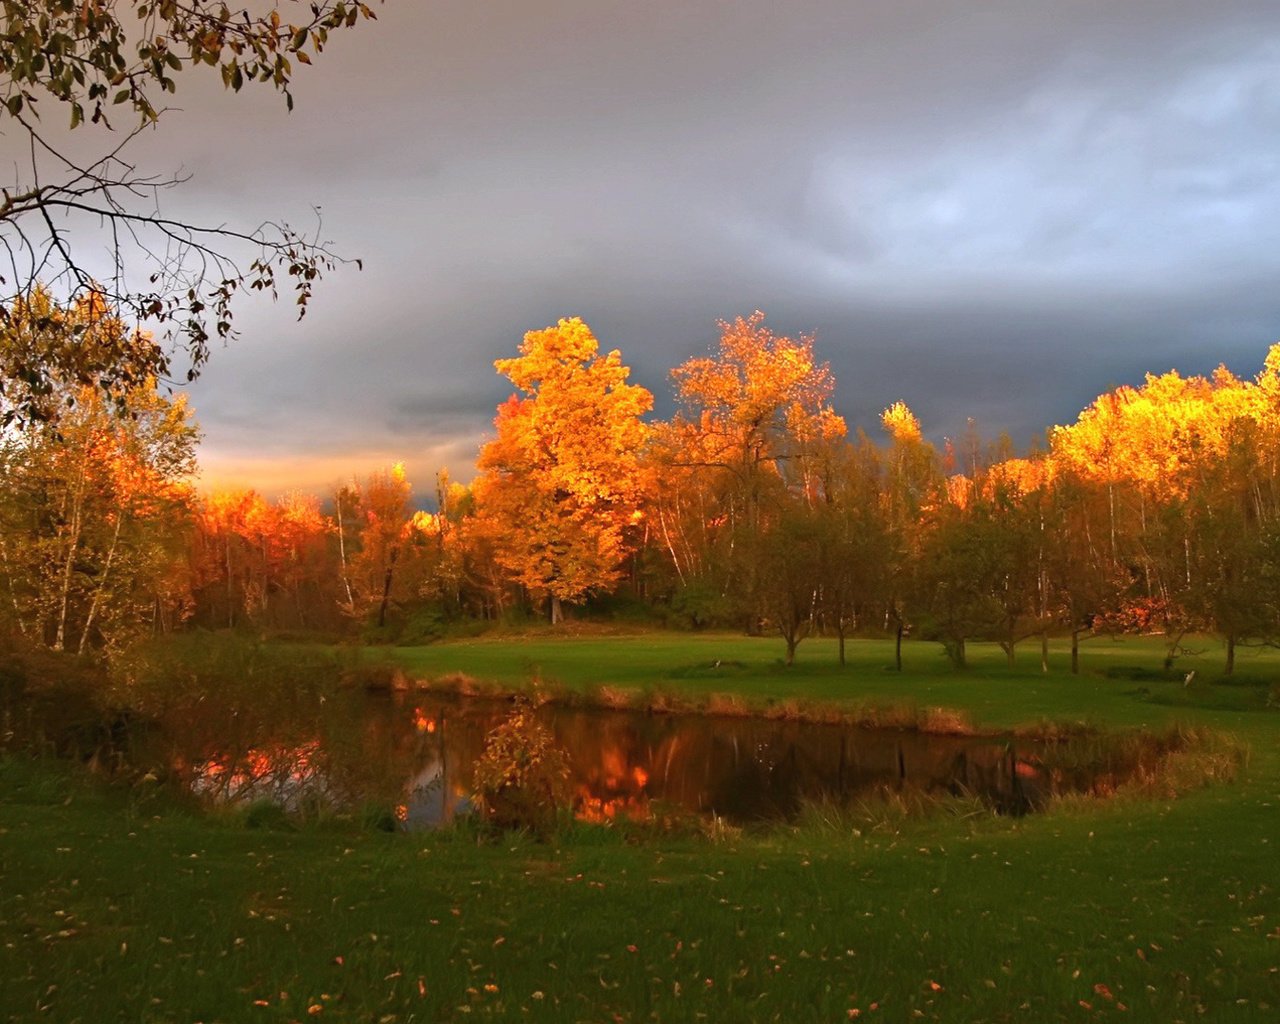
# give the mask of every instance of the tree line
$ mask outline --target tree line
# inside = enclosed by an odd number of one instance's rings
[[[684,628],[729,627],[779,635],[789,664],[810,634],[836,636],[842,663],[846,637],[873,634],[903,637],[936,640],[959,668],[971,641],[997,642],[1011,661],[1029,644],[1046,666],[1049,637],[1070,636],[1074,671],[1083,637],[1135,630],[1163,635],[1170,666],[1190,633],[1214,632],[1223,639],[1230,673],[1238,646],[1280,640],[1280,345],[1252,381],[1220,368],[1208,378],[1168,373],[1104,393],[1070,425],[1053,428],[1040,449],[1019,455],[1006,438],[984,444],[975,431],[938,449],[925,438],[915,414],[899,401],[884,410],[877,438],[850,430],[830,404],[836,382],[807,337],[778,336],[759,313],[720,323],[719,343],[671,371],[679,411],[668,421],[647,420],[654,398],[577,318],[526,335],[516,355],[495,365],[515,389],[498,411],[469,486],[437,475],[433,512],[423,512],[400,465],[318,494],[267,499],[252,491],[197,493],[191,483],[199,434],[184,400],[161,395],[153,380],[85,381],[78,372],[41,383],[42,419],[0,435],[0,623],[29,642],[69,651],[118,650],[149,634],[193,627],[360,634],[373,639],[418,643],[497,621],[541,617],[557,622],[570,610],[634,614]],[[92,294],[62,308],[39,292],[7,310],[0,350],[67,343],[118,351],[147,342]]]

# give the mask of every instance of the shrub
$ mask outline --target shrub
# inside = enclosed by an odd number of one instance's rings
[[[670,606],[671,625],[697,630],[731,622],[739,611],[731,600],[721,593],[717,587],[705,581],[694,581],[681,588],[673,595]]]
[[[474,770],[475,800],[488,823],[498,829],[528,829],[538,834],[546,834],[554,824],[559,810],[569,803],[569,758],[557,745],[549,729],[539,721],[532,706],[524,703],[488,734],[484,751]]]
[[[404,620],[403,625],[395,639],[396,643],[403,646],[418,646],[432,644],[445,638],[448,633],[448,620],[442,609],[434,605],[422,605],[410,610]]]

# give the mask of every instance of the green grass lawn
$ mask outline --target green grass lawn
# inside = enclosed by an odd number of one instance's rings
[[[1038,646],[1025,643],[1012,670],[995,644],[970,644],[968,670],[954,671],[937,643],[905,643],[902,674],[892,670],[893,648],[890,641],[860,640],[848,643],[846,667],[838,666],[835,641],[812,638],[801,645],[797,664],[788,668],[781,663],[782,643],[775,638],[753,638],[727,634],[644,634],[560,640],[549,634],[516,639],[478,640],[390,650],[411,676],[429,680],[455,673],[512,688],[527,687],[537,680],[579,691],[603,685],[639,691],[662,690],[697,697],[729,692],[752,701],[814,700],[853,708],[906,703],[964,710],[983,727],[1008,728],[1046,720],[1095,722],[1127,727],[1158,725],[1180,717],[1169,710],[1189,702],[1199,711],[1206,704],[1219,704],[1226,710],[1266,703],[1269,681],[1280,681],[1280,651],[1253,648],[1238,654],[1237,677],[1254,685],[1206,687],[1203,683],[1221,676],[1222,654],[1218,641],[1206,637],[1187,644],[1197,653],[1177,659],[1172,679],[1108,678],[1107,671],[1158,674],[1165,650],[1159,638],[1099,638],[1082,645],[1081,675],[1071,676],[1066,642],[1056,640],[1050,654],[1050,674],[1041,674]],[[1202,685],[1189,698],[1182,677],[1193,669]],[[1143,687],[1148,699],[1134,699]]]
[[[1280,1017],[1280,715],[1265,708],[1266,685],[1208,686],[1103,677],[1103,666],[1159,667],[1158,644],[1097,642],[1086,648],[1085,676],[1041,675],[1032,650],[1012,673],[997,653],[978,649],[970,672],[954,675],[932,646],[909,644],[904,674],[887,673],[888,645],[852,644],[850,668],[837,670],[832,646],[809,641],[794,671],[776,668],[777,641],[659,635],[639,637],[452,644],[398,652],[414,675],[460,672],[515,687],[537,674],[574,688],[597,684],[745,694],[754,699],[819,698],[858,703],[907,701],[965,709],[979,725],[1006,726],[1049,718],[1124,727],[1188,722],[1229,732],[1252,750],[1247,770],[1237,782],[1194,790],[1177,799],[1083,801],[1017,821],[978,813],[902,819],[888,813],[712,838],[578,827],[543,845],[521,837],[485,844],[466,832],[392,836],[333,825],[288,831],[248,830],[239,818],[202,816],[146,789],[104,788],[56,764],[0,760],[0,1021],[454,1021],[478,1017],[549,1021],[1093,1021],[1266,1021]],[[1280,663],[1267,657],[1239,666],[1250,677],[1280,676]],[[1197,667],[1202,677],[1215,674],[1219,651],[1209,650]]]

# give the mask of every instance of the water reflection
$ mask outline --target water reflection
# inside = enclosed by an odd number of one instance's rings
[[[1037,747],[983,738],[951,737],[791,721],[652,714],[546,707],[538,711],[572,759],[575,812],[584,819],[645,818],[658,803],[739,823],[792,817],[808,799],[846,803],[881,787],[915,786],[926,791],[977,794],[1002,811],[1018,813],[1034,808],[1052,789],[1088,789],[1092,781],[1044,771]],[[204,708],[202,715],[169,723],[167,760],[186,776],[194,791],[221,802],[271,800],[293,810],[317,807],[354,809],[370,803],[392,808],[406,828],[428,828],[447,823],[469,810],[473,767],[481,754],[486,735],[511,709],[501,701],[351,694],[294,714],[285,722]]]

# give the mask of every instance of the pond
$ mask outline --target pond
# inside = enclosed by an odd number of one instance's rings
[[[584,819],[647,818],[659,806],[745,823],[792,818],[808,800],[846,804],[887,788],[975,795],[1000,812],[1019,814],[1038,808],[1055,792],[1096,789],[1102,776],[1110,786],[1134,767],[1093,748],[1088,757],[1063,757],[1061,745],[1023,739],[932,735],[911,731],[748,717],[665,714],[546,705],[537,711],[571,759],[576,814]],[[208,703],[169,718],[149,741],[152,757],[160,757],[196,794],[215,802],[275,801],[290,810],[388,807],[406,828],[436,828],[471,810],[472,772],[489,731],[512,711],[511,702],[489,699],[358,693],[342,693],[287,715],[259,719],[241,709],[215,709]]]

